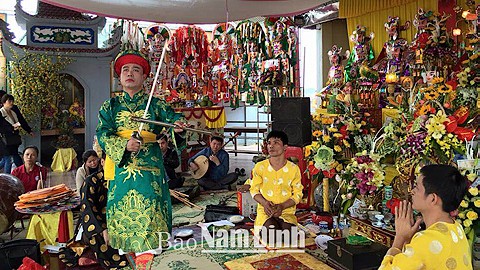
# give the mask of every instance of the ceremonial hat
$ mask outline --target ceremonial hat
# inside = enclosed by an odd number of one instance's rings
[[[116,58],[115,60],[114,69],[117,75],[120,76],[122,66],[129,63],[132,63],[140,65],[143,69],[143,73],[148,75],[150,72],[150,65],[147,59],[143,54],[136,50],[129,49],[119,53]]]

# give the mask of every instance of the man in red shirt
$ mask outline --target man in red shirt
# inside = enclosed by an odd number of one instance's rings
[[[23,152],[23,156],[24,164],[16,168],[12,171],[12,175],[16,177],[22,182],[26,192],[38,189],[43,187],[43,183],[47,176],[47,171],[45,167],[41,167],[36,164],[37,159],[39,152],[38,148],[35,146],[27,146]]]

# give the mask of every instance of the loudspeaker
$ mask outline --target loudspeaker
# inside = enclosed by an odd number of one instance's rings
[[[288,137],[288,145],[302,147],[312,143],[312,125],[310,111],[310,98],[300,97],[290,97],[286,98],[272,98],[271,108],[272,116],[272,129],[276,130],[280,130],[286,133]]]
[[[306,122],[305,121],[297,122],[293,122],[274,121],[272,124],[272,130],[278,130],[282,131],[286,133],[288,137],[288,146],[295,146],[302,147],[311,144],[312,140],[311,123],[310,121]]]
[[[271,103],[271,113],[272,121],[293,122],[302,121],[309,122],[311,117],[310,112],[310,98],[306,97],[286,97],[282,98],[272,98]]]
[[[287,98],[272,98],[271,103],[272,129],[282,131],[286,133],[289,141],[288,145],[302,147],[311,144],[312,140],[311,118],[310,111],[310,99],[302,97],[289,97]]]

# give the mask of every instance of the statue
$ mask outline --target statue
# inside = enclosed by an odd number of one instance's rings
[[[349,55],[349,58],[345,67],[345,80],[346,82],[354,80],[358,78],[359,74],[359,68],[365,61],[367,66],[371,63],[369,62],[374,59],[374,55],[372,47],[370,41],[374,38],[374,34],[372,33],[368,36],[366,36],[366,27],[364,26],[358,25],[356,29],[350,37],[350,40],[355,43],[354,47],[354,51]]]

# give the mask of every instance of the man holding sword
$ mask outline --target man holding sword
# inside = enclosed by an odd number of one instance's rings
[[[127,255],[130,263],[134,269],[149,269],[154,255],[159,253],[159,236],[171,232],[172,222],[172,213],[170,195],[160,148],[156,140],[156,134],[161,134],[162,126],[133,121],[131,117],[139,117],[176,125],[172,132],[182,133],[184,128],[182,114],[177,113],[163,100],[154,97],[148,103],[149,97],[143,89],[143,84],[150,72],[150,66],[148,60],[139,51],[127,50],[117,56],[114,67],[123,88],[123,93],[106,101],[102,106],[99,112],[99,122],[97,128],[98,142],[107,155],[107,159],[105,167],[105,179],[110,180],[106,212],[107,218],[107,227],[103,233],[104,237],[113,248],[117,248]]]

